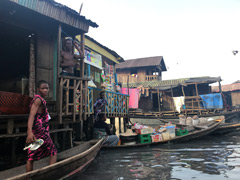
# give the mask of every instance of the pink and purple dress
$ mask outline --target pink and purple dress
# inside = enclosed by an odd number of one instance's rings
[[[48,125],[49,119],[49,114],[47,110],[46,103],[46,101],[39,95],[35,95],[30,105],[30,107],[31,107],[34,101],[38,98],[42,101],[42,104],[44,108],[44,113],[38,113],[35,115],[33,124],[32,131],[35,136],[36,139],[43,139],[44,141],[43,145],[38,148],[37,150],[33,151],[32,151],[28,149],[28,160],[38,160],[43,158],[47,156],[51,156],[56,155],[57,151],[57,150],[54,144],[53,143],[49,133],[49,123]]]

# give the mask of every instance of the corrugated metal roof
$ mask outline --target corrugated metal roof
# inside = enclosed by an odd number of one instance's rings
[[[53,0],[9,0],[7,1],[13,2],[20,5],[35,11],[39,13],[49,17],[66,24],[82,30],[86,32],[88,32],[89,25],[90,26],[94,27],[98,27],[98,25],[94,22],[85,18],[84,16],[80,16],[79,13],[72,9],[66,6],[56,2]]]
[[[221,88],[222,88],[222,92],[230,92],[240,90],[240,83],[236,83],[234,84],[222,85]],[[219,86],[213,86],[211,87],[212,91],[213,92],[219,92]]]
[[[129,83],[129,87],[132,88],[136,88],[140,86],[144,87],[145,88],[156,88],[162,90],[170,89],[181,85],[185,85],[194,83],[201,84],[205,84],[205,83],[209,84],[214,83],[218,81],[220,77],[211,77],[205,76],[207,77],[198,77],[190,78],[174,79],[170,80],[154,81],[148,81],[136,83]],[[127,87],[127,84],[124,84],[121,86],[126,87]]]
[[[124,62],[117,65],[116,68],[117,70],[124,69],[134,68],[145,67],[160,66],[162,70],[162,71],[166,71],[166,69],[163,57],[161,56],[157,56],[153,57],[150,57],[142,58],[127,60]]]
[[[120,56],[114,51],[103,45],[98,42],[94,39],[86,35],[84,36],[101,47],[107,51],[114,56],[117,57],[119,62],[124,62],[124,59]]]

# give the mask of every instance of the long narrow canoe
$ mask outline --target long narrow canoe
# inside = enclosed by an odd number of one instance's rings
[[[132,148],[145,146],[149,146],[160,145],[170,143],[178,143],[190,140],[199,138],[207,135],[211,133],[216,130],[223,120],[224,119],[220,119],[218,120],[210,121],[200,126],[191,126],[192,130],[189,133],[189,134],[181,136],[177,136],[171,139],[162,141],[149,143],[139,144],[124,145],[114,146],[102,146],[102,149],[113,149],[128,148]],[[179,126],[181,125],[176,125]]]
[[[229,133],[231,132],[240,130],[240,123],[221,123],[218,127],[212,134],[220,134]],[[164,119],[165,120],[162,119],[161,121],[166,123],[171,122],[175,124],[177,124],[179,120],[177,119],[166,120]]]
[[[220,134],[229,133],[235,131],[239,131],[240,129],[240,123],[224,123],[220,125],[213,133],[214,134]]]
[[[103,142],[103,138],[99,140],[92,140],[65,151],[58,154],[58,161],[54,164],[48,166],[49,157],[34,162],[34,170],[26,173],[26,167],[25,165],[14,168],[0,172],[0,179],[19,180],[23,180],[27,179],[36,180],[60,179],[65,179],[70,177],[83,171],[94,159],[100,149]]]

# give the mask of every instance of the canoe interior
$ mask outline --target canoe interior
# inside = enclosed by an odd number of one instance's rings
[[[94,140],[87,142],[72,148],[57,154],[57,161],[60,162],[69,158],[73,157],[86,151],[96,144],[99,141],[97,140]],[[0,173],[0,179],[4,179],[20,175],[21,174],[26,173],[26,165],[21,165],[23,166],[16,167],[8,170],[2,171]],[[49,161],[49,157],[47,157],[40,160],[34,162],[34,170],[40,169],[44,167],[48,166]]]
[[[102,146],[102,149],[107,149],[111,150],[112,149],[131,148],[139,147],[144,146],[151,146],[164,144],[173,143],[178,143],[189,140],[195,139],[209,134],[216,130],[218,126],[222,123],[223,119],[222,120],[216,121],[216,120],[205,123],[195,127],[188,127],[190,130],[189,134],[181,136],[176,136],[175,138],[167,140],[156,142],[141,144],[128,145],[112,146]],[[185,126],[184,124],[183,126]]]

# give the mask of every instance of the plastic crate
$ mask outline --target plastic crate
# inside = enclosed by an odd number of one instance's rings
[[[143,135],[138,135],[138,142],[142,144],[147,143],[151,143],[151,135],[149,134],[141,134]]]
[[[17,93],[8,92],[0,91],[0,114],[28,114],[30,110],[30,104],[32,100],[32,98],[28,96]]]
[[[152,142],[158,142],[163,140],[162,135],[160,134],[154,134],[156,135],[151,135],[151,138]]]
[[[141,129],[136,129],[136,133],[138,134],[142,134],[140,135],[145,134],[149,134],[153,133],[153,128],[145,128]]]
[[[183,129],[179,129],[176,131],[176,135],[179,136],[187,135],[189,132],[187,129],[181,130]]]

